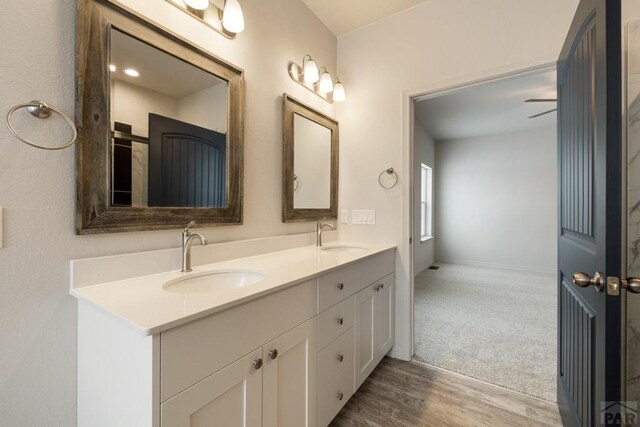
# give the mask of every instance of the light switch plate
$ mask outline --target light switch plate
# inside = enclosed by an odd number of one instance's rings
[[[341,212],[341,223],[344,224],[348,224],[348,210],[346,209],[342,209]]]
[[[352,224],[369,225],[375,225],[376,220],[375,219],[375,210],[355,210],[355,208],[352,212]]]

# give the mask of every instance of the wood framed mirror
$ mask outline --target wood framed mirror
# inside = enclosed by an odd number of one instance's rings
[[[199,225],[242,224],[243,179],[244,78],[242,70],[192,44],[130,11],[104,0],[79,0],[76,38],[76,122],[78,129],[76,231],[80,234],[179,228],[194,219]]]
[[[323,218],[330,219],[337,218],[338,203],[339,155],[339,126],[336,120],[302,103],[289,95],[283,94],[283,222],[306,221],[315,221]]]

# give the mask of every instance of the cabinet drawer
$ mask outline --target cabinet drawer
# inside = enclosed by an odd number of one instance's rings
[[[317,283],[315,279],[303,283],[176,328],[161,333],[161,402],[228,365],[242,355],[248,353],[316,315],[317,299]]]
[[[318,353],[318,376],[320,384],[327,384],[334,380],[339,375],[354,376],[354,328],[350,329]]]
[[[346,331],[353,326],[354,312],[354,297],[350,297],[338,304],[321,313],[319,316],[319,348],[323,348]]]
[[[319,277],[318,296],[318,311],[321,312],[347,297],[352,295],[377,280],[393,272],[395,267],[395,251],[390,250],[375,255],[343,268],[328,273]]]
[[[343,407],[354,392],[354,379],[353,375],[348,375],[339,375],[329,382],[325,384],[320,384],[318,395],[318,427],[326,427],[333,419]]]

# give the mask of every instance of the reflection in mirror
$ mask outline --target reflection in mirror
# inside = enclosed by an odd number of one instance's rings
[[[304,104],[285,93],[283,99],[283,222],[302,221],[315,221],[322,218],[336,218],[338,201],[338,154],[339,134],[338,123],[332,118]]]
[[[294,117],[294,209],[310,209],[315,208],[330,209],[331,163],[331,130],[295,112]]]
[[[110,189],[111,205],[121,207],[227,207],[228,162],[227,149],[227,82],[195,66],[113,28],[110,33],[110,102],[111,136]]]

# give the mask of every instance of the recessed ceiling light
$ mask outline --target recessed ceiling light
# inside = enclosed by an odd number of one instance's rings
[[[126,68],[128,69],[124,69],[124,73],[132,77],[137,77],[141,74],[138,71],[132,68]]]
[[[114,64],[110,64],[109,67],[110,72],[115,72],[116,70],[116,66]]]

